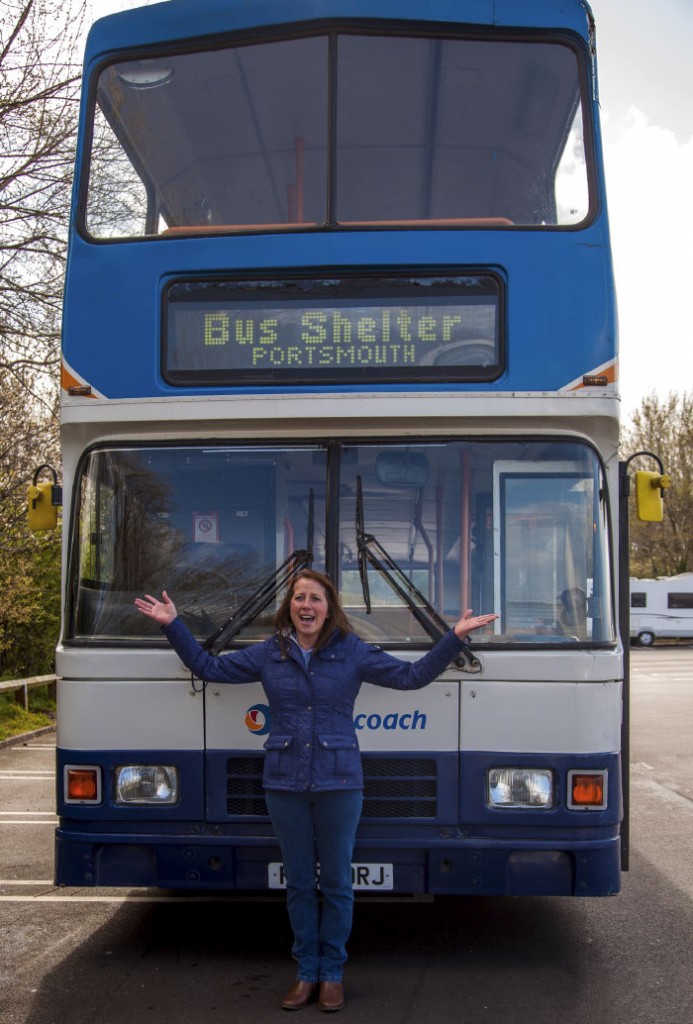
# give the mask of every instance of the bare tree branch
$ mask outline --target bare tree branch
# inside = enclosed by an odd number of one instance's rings
[[[641,523],[635,516],[635,511],[631,509],[630,531],[631,543],[631,574],[640,578],[672,575],[693,570],[693,391],[681,394],[671,393],[664,399],[660,399],[655,392],[645,397],[623,434],[623,452],[625,456],[641,451],[649,451],[658,455],[663,461],[665,472],[671,476],[671,487],[664,495],[664,521],[660,523]],[[646,460],[633,468],[648,468]]]

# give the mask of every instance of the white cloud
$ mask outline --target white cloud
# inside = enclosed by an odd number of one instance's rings
[[[633,106],[617,124],[606,118],[604,132],[608,201],[619,307],[621,386],[625,412],[633,411],[644,394],[656,389],[662,397],[670,391],[693,388],[693,343],[689,297],[693,276],[693,141],[680,145],[674,132],[650,123],[646,115]]]

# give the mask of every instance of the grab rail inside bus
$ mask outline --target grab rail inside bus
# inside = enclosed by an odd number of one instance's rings
[[[334,226],[352,228],[442,228],[447,227],[478,228],[482,229],[500,227],[514,226],[514,222],[506,217],[467,217],[461,218],[410,219],[382,220],[349,220],[337,221]],[[253,231],[287,231],[312,228],[324,228],[329,225],[315,221],[297,221],[293,222],[255,224],[226,224],[182,225],[167,227],[160,233],[160,237],[199,234],[211,234]]]
[[[203,649],[213,655],[218,654],[227,644],[268,607],[278,593],[284,589],[292,579],[299,575],[305,569],[311,567],[313,560],[314,530],[314,491],[310,489],[308,501],[307,544],[305,549],[294,550],[282,564],[264,580],[254,593],[230,616],[226,622],[203,642]]]
[[[371,614],[371,604],[368,580],[368,564],[378,571],[397,596],[401,599],[430,638],[436,642],[449,632],[449,626],[436,610],[374,536],[365,532],[361,476],[357,476],[356,499],[356,537],[359,571],[367,614]],[[480,660],[465,646],[453,663],[466,673],[480,673],[482,666]]]

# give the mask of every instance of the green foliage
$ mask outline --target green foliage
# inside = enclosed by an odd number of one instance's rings
[[[631,575],[641,578],[673,575],[693,570],[693,391],[681,394],[671,393],[662,401],[655,392],[645,397],[623,434],[622,458],[640,451],[649,451],[659,456],[663,463],[664,472],[671,476],[671,487],[664,495],[664,521],[660,523],[643,523],[636,519],[633,500],[630,507]],[[631,479],[635,469],[657,469],[654,461],[641,457],[632,461],[630,468]]]
[[[0,587],[5,597],[0,612],[0,674],[6,678],[24,678],[30,676],[47,674],[53,671],[55,646],[58,638],[60,619],[60,544],[58,536],[51,534],[35,538],[15,534],[14,543],[0,551]]]
[[[29,691],[29,711],[25,711],[22,705],[15,700],[14,694],[10,693],[0,694],[0,740],[38,729],[53,724],[55,717],[55,704],[48,696],[45,688],[38,688]]]
[[[57,459],[56,424],[54,415],[43,413],[41,406],[31,405],[17,384],[17,374],[0,368],[0,594],[0,674],[7,678],[19,678],[50,673],[53,669],[53,654],[58,636],[60,608],[60,539],[57,531],[32,535],[27,527],[27,488],[39,464]]]

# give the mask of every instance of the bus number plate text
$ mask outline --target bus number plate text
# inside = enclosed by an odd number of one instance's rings
[[[352,886],[355,891],[384,891],[393,889],[393,864],[373,864],[353,863],[352,868]],[[268,888],[273,889],[286,889],[286,881],[282,863],[274,863],[268,864]]]

